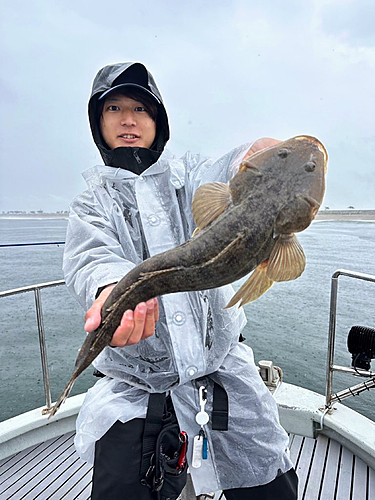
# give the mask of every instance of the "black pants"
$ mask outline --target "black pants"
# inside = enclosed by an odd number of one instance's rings
[[[227,500],[297,500],[298,492],[298,478],[294,469],[290,469],[289,471],[277,477],[269,483],[251,488],[243,488],[227,490],[223,491]]]
[[[134,419],[126,423],[116,422],[96,444],[92,493],[91,500],[156,500],[156,494],[151,492],[150,489],[140,483],[140,465],[142,453],[142,442],[144,423],[144,419]],[[227,500],[297,500],[297,487],[298,481],[295,471],[292,469],[286,473],[279,476],[268,484],[250,488],[231,489],[224,492]]]

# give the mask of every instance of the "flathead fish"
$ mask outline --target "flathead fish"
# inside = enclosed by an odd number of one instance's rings
[[[192,211],[197,228],[193,237],[183,244],[145,260],[130,271],[115,287],[102,307],[102,320],[98,329],[88,334],[77,358],[74,372],[68,384],[52,409],[50,416],[54,415],[68,395],[75,380],[109,343],[126,310],[135,308],[137,304],[161,295],[185,291],[194,291],[213,288],[231,283],[254,271],[233,297],[227,306],[242,305],[254,300],[267,291],[274,282],[293,280],[302,274],[305,267],[305,255],[295,233],[306,229],[315,217],[323,199],[327,164],[327,151],[318,139],[308,136],[299,136],[257,153],[241,163],[238,173],[226,184],[215,182],[203,185],[195,193],[192,205]]]

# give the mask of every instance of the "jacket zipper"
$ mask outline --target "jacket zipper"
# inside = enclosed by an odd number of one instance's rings
[[[139,156],[136,150],[135,151],[134,149],[133,154],[138,164],[141,165],[142,163],[142,161]]]

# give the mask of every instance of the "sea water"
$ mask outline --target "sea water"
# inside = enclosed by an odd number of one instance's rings
[[[307,266],[302,276],[293,282],[277,283],[263,296],[256,301],[245,306],[248,323],[243,333],[247,344],[252,347],[256,361],[264,359],[271,360],[284,371],[284,381],[302,386],[322,394],[325,390],[325,371],[327,352],[331,276],[338,269],[346,269],[375,275],[375,222],[347,221],[316,221],[305,231],[298,235],[307,257]],[[0,375],[0,421],[23,412],[45,404],[39,349],[34,293],[28,292],[20,295],[0,299]],[[71,375],[77,353],[84,339],[84,312],[64,286],[42,290],[42,303],[53,401],[57,398]],[[34,284],[63,279],[62,268],[63,245],[0,248],[0,291]],[[350,367],[351,359],[346,346],[348,332],[353,325],[361,325],[375,328],[375,284],[341,277],[339,283],[336,335],[335,363]],[[65,219],[31,219],[0,219],[0,244],[64,241],[67,223]],[[375,420],[374,389],[357,397],[345,400],[345,404]],[[76,380],[72,395],[85,391],[96,382],[89,368]],[[334,374],[334,391],[359,383],[359,379],[350,375]],[[234,284],[237,289],[244,279]]]

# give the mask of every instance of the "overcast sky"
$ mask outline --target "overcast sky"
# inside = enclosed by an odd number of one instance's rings
[[[375,208],[375,28],[375,2],[371,0],[231,0],[154,0],[105,2],[96,0],[1,0],[0,24],[1,34],[1,84],[0,210],[66,210],[73,198],[85,188],[80,172],[102,161],[92,141],[87,118],[87,103],[93,78],[98,70],[106,64],[125,61],[141,61],[151,70],[162,92],[169,115],[172,134],[168,147],[179,157],[188,150],[216,157],[238,145],[265,136],[287,139],[295,135],[307,134],[317,136],[325,145],[329,154],[327,190],[323,205],[332,208]]]

